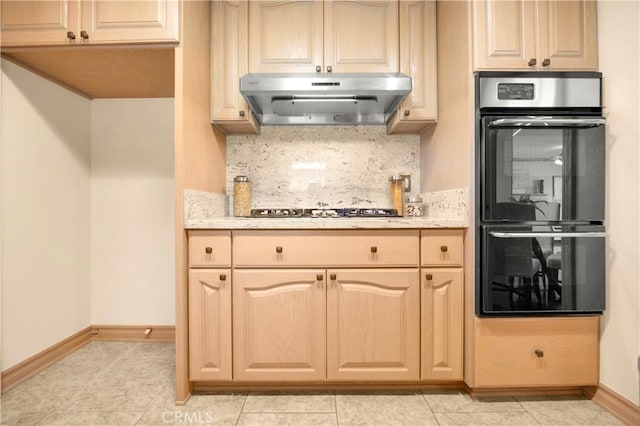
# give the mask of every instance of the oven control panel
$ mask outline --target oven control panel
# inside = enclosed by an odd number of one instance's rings
[[[497,85],[498,93],[498,99],[503,100],[515,100],[519,99],[526,100],[534,100],[534,85],[530,83],[529,84],[517,83],[500,83]]]

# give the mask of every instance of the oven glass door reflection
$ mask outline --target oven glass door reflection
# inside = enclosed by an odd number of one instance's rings
[[[483,228],[483,249],[481,290],[482,302],[482,314],[487,315],[570,313],[581,314],[602,312],[605,308],[605,235],[603,226],[595,225],[579,226],[513,226],[509,227],[487,226]]]
[[[489,116],[482,119],[483,130],[481,143],[482,167],[483,221],[602,221],[604,217],[605,127],[604,118],[582,117],[553,118],[544,116],[513,117]],[[525,209],[526,205],[536,208]]]

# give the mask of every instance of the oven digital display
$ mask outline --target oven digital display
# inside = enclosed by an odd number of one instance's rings
[[[534,85],[531,83],[526,84],[518,83],[498,83],[498,100],[534,100]]]

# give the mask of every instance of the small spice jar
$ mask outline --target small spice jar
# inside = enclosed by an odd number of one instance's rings
[[[424,207],[423,200],[417,196],[409,196],[406,200],[404,214],[407,217],[419,217],[424,215]]]
[[[399,216],[402,216],[404,213],[404,186],[405,178],[400,175],[395,175],[390,177],[391,191],[391,196],[392,200],[393,208],[397,210]]]
[[[244,176],[236,176],[234,179],[234,216],[241,217],[245,217],[250,215],[251,193],[251,183],[248,177]]]

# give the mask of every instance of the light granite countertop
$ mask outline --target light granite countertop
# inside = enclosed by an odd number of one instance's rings
[[[469,226],[465,217],[450,217],[390,218],[249,218],[227,217],[214,217],[206,219],[194,219],[185,221],[185,229],[389,229],[432,228],[465,228]]]

